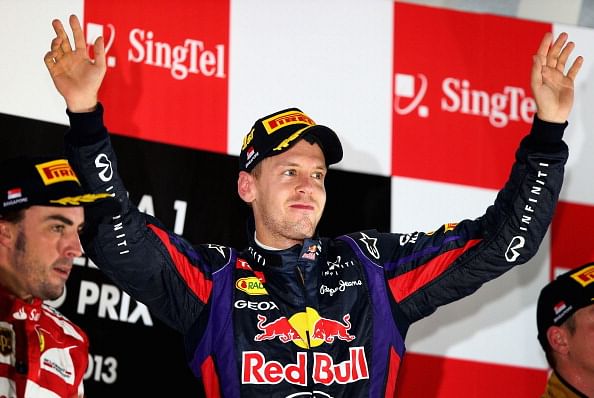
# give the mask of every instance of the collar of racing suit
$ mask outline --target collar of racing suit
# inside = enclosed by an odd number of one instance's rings
[[[254,239],[254,226],[253,215],[248,218],[248,236],[249,246],[241,253],[241,257],[247,261],[255,272],[261,276],[263,284],[271,297],[280,302],[280,308],[284,307],[284,314],[289,315],[295,312],[303,311],[306,306],[314,304],[319,288],[319,266],[325,262],[326,255],[322,239],[316,237],[305,240],[303,245],[298,244],[283,250],[267,250],[258,245]]]

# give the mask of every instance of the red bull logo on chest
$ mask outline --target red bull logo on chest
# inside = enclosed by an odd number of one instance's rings
[[[307,354],[303,352],[298,352],[296,362],[284,366],[277,361],[272,360],[268,361],[260,351],[247,351],[242,353],[242,384],[275,384],[286,382],[306,387],[308,383],[307,372]],[[349,359],[335,364],[332,357],[325,353],[313,353],[313,359],[314,363],[311,378],[314,384],[330,385],[334,383],[345,384],[369,378],[367,363],[364,348],[360,347],[350,347],[349,352]]]
[[[305,312],[300,312],[295,314],[289,318],[283,317],[270,320],[265,315],[257,314],[258,322],[256,327],[262,332],[254,337],[255,341],[273,340],[277,338],[283,343],[287,343],[291,342],[302,348],[316,347],[325,343],[332,344],[336,339],[348,342],[355,340],[356,336],[350,334],[351,325],[350,320],[350,314],[344,315],[340,321],[322,317],[319,314],[314,308],[307,307]]]

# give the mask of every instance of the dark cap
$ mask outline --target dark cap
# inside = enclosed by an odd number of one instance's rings
[[[547,330],[552,326],[560,326],[578,310],[584,307],[594,304],[594,261],[579,267],[560,275],[541,290],[538,300],[537,307],[537,318],[538,338],[543,348],[548,347],[547,335]]]
[[[308,116],[296,108],[289,108],[264,117],[256,121],[249,133],[244,137],[239,159],[240,165],[240,170],[249,172],[264,158],[282,153],[288,149],[305,136],[310,136],[319,144],[324,154],[326,165],[338,163],[342,159],[343,153],[340,141],[335,132],[326,126],[318,125]]]
[[[51,157],[21,157],[0,161],[0,216],[10,211],[26,208],[34,205],[51,206],[81,206],[111,197],[113,195],[105,193],[95,194],[84,192],[76,175],[66,159]]]

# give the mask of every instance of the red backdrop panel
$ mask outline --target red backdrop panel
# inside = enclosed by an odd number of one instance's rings
[[[511,366],[507,366],[454,359],[428,355],[408,353],[404,360],[400,373],[399,382],[396,397],[401,398],[426,397],[474,397],[489,398],[512,397],[540,397],[544,391],[547,375],[546,371]]]
[[[401,176],[497,189],[505,182],[514,152],[522,136],[529,131],[535,107],[530,91],[529,80],[532,58],[544,33],[551,30],[551,25],[490,15],[466,13],[395,2],[394,58],[394,87],[392,175]]]
[[[87,41],[92,40],[99,34],[103,34],[106,40],[109,69],[100,93],[100,99],[106,107],[106,122],[109,129],[116,133],[149,140],[224,153],[227,149],[229,6],[229,0],[206,0],[200,1],[176,0],[168,2],[134,2],[110,0],[86,0],[85,5],[85,26]]]
[[[592,229],[594,225],[594,206],[590,205],[563,202],[559,202],[551,228],[551,250],[552,278],[557,268],[564,269],[570,269],[594,261],[594,249]]]

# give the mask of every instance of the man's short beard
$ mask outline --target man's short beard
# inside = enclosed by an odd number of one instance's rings
[[[300,219],[295,222],[282,221],[278,222],[273,218],[265,217],[263,219],[263,223],[267,228],[275,239],[279,239],[283,240],[286,239],[296,241],[303,241],[304,239],[311,238],[315,232],[315,227],[313,226],[311,221],[306,218]]]
[[[15,250],[21,254],[22,255],[25,253],[26,249],[26,241],[27,243],[26,237],[23,231],[19,228],[18,234],[15,243]]]

